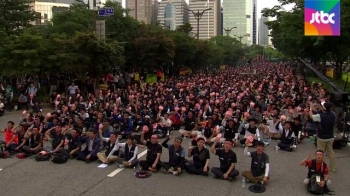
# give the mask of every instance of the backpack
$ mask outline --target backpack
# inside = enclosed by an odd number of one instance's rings
[[[38,154],[35,156],[35,160],[38,161],[47,161],[51,158],[51,154],[41,155],[43,154]]]
[[[53,163],[60,164],[66,163],[69,158],[70,157],[66,154],[60,153],[56,153],[58,154],[55,154],[52,160]]]
[[[311,177],[307,186],[307,192],[314,195],[323,195],[325,194],[330,195],[335,195],[330,193],[334,191],[330,191],[325,184],[324,188],[323,186],[322,188],[318,183],[317,180],[316,180],[319,175],[321,181],[323,180],[322,176],[318,174],[313,174]]]

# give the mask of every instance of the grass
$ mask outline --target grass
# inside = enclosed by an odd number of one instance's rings
[[[322,83],[322,87],[328,92],[332,92],[334,91],[332,87],[331,87],[326,83],[322,80],[318,78],[311,76],[310,77],[306,77],[307,83],[310,84],[313,82],[318,83]]]

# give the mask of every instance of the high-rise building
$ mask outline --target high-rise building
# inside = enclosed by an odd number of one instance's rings
[[[129,15],[136,19],[137,20],[146,24],[156,23],[157,21],[158,5],[158,1],[156,0],[126,0],[126,8],[129,9],[130,9]]]
[[[199,35],[199,39],[209,39],[214,36],[221,35],[222,30],[221,21],[221,0],[191,0],[189,4],[189,10],[193,10],[189,12],[189,23],[192,25],[193,29],[193,33],[197,34],[198,25],[199,26]],[[206,10],[199,21],[199,25],[198,24],[198,21],[195,16],[198,12],[201,13],[205,10],[211,8],[211,10]]]
[[[223,29],[230,29],[236,27],[230,32],[229,36],[234,37],[241,39],[242,43],[249,45],[258,43],[257,32],[257,0],[223,0]]]
[[[46,25],[50,22],[52,18],[55,13],[64,12],[68,10],[70,5],[73,2],[69,0],[37,0],[32,3],[31,4],[32,9],[40,15],[40,19],[37,20],[32,22],[33,25]]]
[[[188,17],[188,5],[185,0],[165,0],[167,1],[163,1],[159,2],[158,8],[158,12],[157,21],[161,23],[163,23],[171,29],[169,30],[174,30],[178,27],[184,24],[189,22]]]
[[[262,16],[259,20],[259,39],[258,41],[259,45],[265,46],[272,46],[271,37],[270,38],[269,33],[270,31],[265,23],[265,22],[270,21],[271,18],[269,17],[264,17]]]

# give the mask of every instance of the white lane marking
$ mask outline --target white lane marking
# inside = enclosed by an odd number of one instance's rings
[[[122,171],[124,168],[119,168],[115,170],[106,176],[110,177],[113,177]],[[145,150],[138,155],[138,157],[139,159],[145,155],[146,155],[147,151],[147,149]]]

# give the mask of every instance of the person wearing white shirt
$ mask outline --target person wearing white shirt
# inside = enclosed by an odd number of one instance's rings
[[[118,157],[117,162],[122,165],[119,166],[123,167],[133,167],[137,166],[139,161],[138,158],[138,149],[137,145],[135,145],[133,141],[134,139],[132,135],[128,135],[126,138],[126,143],[119,143],[116,145],[120,148],[124,149],[124,158],[119,158]]]
[[[116,161],[118,157],[119,153],[119,149],[117,136],[114,134],[110,134],[109,138],[106,138],[102,136],[102,129],[99,129],[99,135],[100,139],[104,142],[106,142],[106,150],[103,154],[102,152],[97,153],[97,156],[100,161],[105,164],[108,164]]]
[[[282,123],[279,120],[277,115],[272,115],[272,120],[267,120],[267,125],[265,129],[265,135],[266,135],[274,139],[279,139],[281,136],[281,132],[283,129]]]
[[[169,119],[169,115],[168,114],[164,114],[164,117],[161,117],[159,112],[157,120],[159,121],[157,128],[157,130],[161,130],[161,133],[164,138],[170,130],[172,123],[173,122]]]
[[[259,140],[256,144],[256,151],[252,152],[248,152],[248,143],[250,142],[246,141],[246,146],[244,150],[244,155],[252,158],[251,166],[250,171],[244,171],[242,172],[242,176],[246,178],[249,182],[256,183],[261,182],[265,184],[268,181],[269,177],[269,169],[270,171],[269,162],[269,156],[265,153],[264,152],[264,143],[260,141]]]

